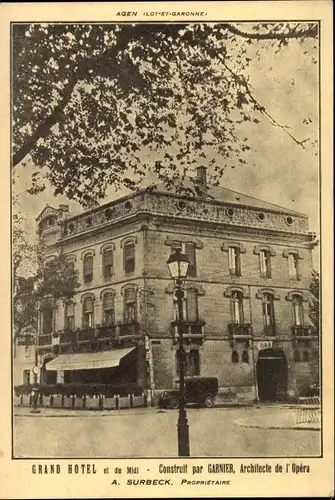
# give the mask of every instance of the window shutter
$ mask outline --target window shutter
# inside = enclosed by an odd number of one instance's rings
[[[190,263],[189,266],[188,272],[188,276],[193,277],[197,276],[196,275],[196,252],[194,243],[185,243],[185,254],[188,258]]]
[[[129,243],[124,246],[124,268],[125,272],[133,272],[135,268],[135,247],[134,243]]]
[[[110,249],[106,250],[105,250],[103,254],[104,258],[104,266],[113,266],[113,251]]]
[[[105,310],[109,310],[113,309],[114,302],[113,298],[113,294],[111,293],[106,293],[104,296],[103,302],[103,306]]]
[[[91,298],[86,298],[84,302],[84,313],[88,313],[93,312],[93,299]]]
[[[83,267],[84,281],[87,282],[92,280],[93,276],[93,257],[91,256],[86,256],[84,259]]]
[[[125,300],[127,303],[131,302],[135,302],[136,300],[136,294],[135,289],[131,288],[125,290]]]

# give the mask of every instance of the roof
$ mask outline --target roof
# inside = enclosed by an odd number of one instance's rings
[[[306,215],[296,211],[267,202],[251,196],[228,189],[222,186],[215,186],[208,184],[206,189],[205,198],[210,199],[214,201],[231,204],[235,206],[243,208],[247,207],[261,210],[293,215],[298,216],[307,217]],[[167,188],[165,184],[161,183],[162,184],[157,184],[154,190],[158,192],[174,194],[173,190]],[[194,182],[197,179],[189,179],[183,182],[183,185],[187,188],[194,188]]]

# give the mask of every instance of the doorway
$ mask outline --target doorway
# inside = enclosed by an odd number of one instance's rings
[[[283,350],[265,349],[259,352],[256,370],[257,370],[257,376],[258,394],[260,401],[284,401],[287,397],[288,374],[287,361]]]

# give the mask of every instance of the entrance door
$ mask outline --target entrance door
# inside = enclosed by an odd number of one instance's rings
[[[287,363],[285,355],[282,350],[266,349],[261,351],[260,351],[257,363],[257,375],[258,393],[260,401],[274,401],[285,400],[287,395],[287,385],[288,381],[287,368]]]

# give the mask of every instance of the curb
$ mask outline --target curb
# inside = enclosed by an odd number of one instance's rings
[[[298,430],[302,431],[306,430],[311,431],[319,431],[322,429],[319,427],[311,427],[305,426],[307,427],[289,426],[271,426],[253,425],[243,424],[237,423],[241,427],[248,428],[265,429],[269,429],[274,430],[272,429],[285,430]]]

